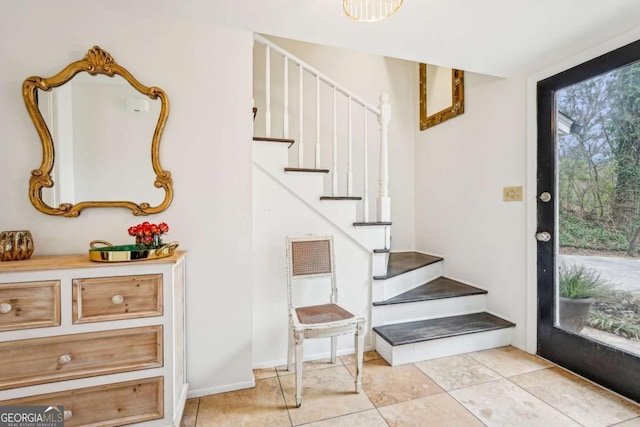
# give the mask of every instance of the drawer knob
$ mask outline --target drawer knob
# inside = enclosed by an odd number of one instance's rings
[[[123,303],[124,299],[123,295],[117,294],[113,296],[111,300],[113,304],[118,305]]]
[[[70,363],[71,361],[71,356],[68,354],[64,354],[59,357],[58,362],[61,365],[66,365]]]
[[[0,303],[0,314],[4,314],[9,313],[12,309],[12,305],[8,303]]]
[[[65,421],[69,419],[73,416],[73,414],[71,410],[64,410],[64,412],[63,416]]]

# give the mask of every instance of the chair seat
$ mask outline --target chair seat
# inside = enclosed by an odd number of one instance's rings
[[[345,310],[341,307],[335,304],[324,304],[322,305],[299,307],[295,309],[300,323],[305,324],[315,324],[333,322],[345,320],[356,317],[353,314]]]

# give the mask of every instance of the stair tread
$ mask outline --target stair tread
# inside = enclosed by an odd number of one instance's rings
[[[391,226],[392,224],[392,222],[354,222],[353,225],[357,227],[362,226]]]
[[[362,200],[362,197],[356,196],[324,196],[320,197],[320,200]]]
[[[284,143],[288,143],[289,145],[290,146],[295,143],[294,139],[281,138],[265,137],[258,137],[254,136],[253,139],[255,141],[271,142]]]
[[[417,321],[374,327],[373,329],[377,334],[391,345],[396,346],[456,336],[507,328],[514,327],[515,324],[501,318],[485,312],[464,315]]]
[[[374,280],[383,280],[423,267],[443,260],[443,258],[417,252],[390,252],[386,275],[382,276],[374,276]]]
[[[390,253],[390,249],[375,249],[374,248],[373,253]]]
[[[425,301],[449,298],[476,295],[487,294],[487,291],[446,277],[440,277],[387,300],[373,303],[374,306],[379,306],[414,302]]]
[[[288,167],[284,168],[285,172],[303,172],[322,173],[329,173],[329,169],[324,169],[304,168],[299,168]]]

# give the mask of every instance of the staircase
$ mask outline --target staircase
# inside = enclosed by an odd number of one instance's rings
[[[444,262],[442,258],[417,252],[391,252],[386,275],[374,276],[373,310],[372,319],[376,350],[392,366],[507,345],[511,343],[514,324],[484,311],[487,291],[443,276]]]
[[[252,153],[254,167],[260,172],[279,183],[300,200],[341,230],[355,242],[368,252],[372,252],[375,248],[388,247],[390,243],[390,222],[357,222],[357,204],[363,198],[355,196],[324,196],[324,177],[329,171],[325,169],[293,168],[288,166],[288,150],[291,145],[283,139],[254,137]],[[373,259],[374,271],[386,271],[386,256],[377,256]]]
[[[446,277],[443,258],[418,252],[391,252],[390,198],[388,194],[387,149],[387,126],[390,116],[390,109],[383,95],[379,108],[370,106],[305,63],[262,37],[255,35],[256,48],[263,44],[266,49],[264,108],[266,119],[265,136],[254,137],[253,146],[254,173],[265,179],[274,180],[299,200],[332,224],[371,255],[371,305],[370,324],[372,335],[371,345],[392,366],[507,345],[511,343],[514,324],[485,311],[487,291]],[[321,119],[318,112],[315,125],[316,136],[312,162],[307,161],[303,143],[304,134],[302,73],[311,73],[317,84],[316,102],[320,102],[320,83],[325,82],[333,90],[333,121],[332,161],[321,163],[320,130]],[[284,57],[284,109],[282,138],[271,136],[271,50]],[[300,81],[298,114],[300,118],[296,140],[289,138],[288,75],[289,62],[299,66]],[[354,171],[352,167],[352,103],[363,108],[364,130],[364,152],[363,171]],[[337,162],[338,138],[336,132],[336,93],[340,93],[348,98],[347,162]],[[367,146],[371,145],[366,128],[368,114],[375,114],[380,125],[378,170],[369,172],[367,162]],[[369,220],[369,192],[368,185],[370,172],[377,174],[379,185],[376,220]],[[346,177],[346,186],[338,182],[338,166],[346,164],[346,170],[339,175]],[[361,182],[354,190],[355,173],[363,175]]]

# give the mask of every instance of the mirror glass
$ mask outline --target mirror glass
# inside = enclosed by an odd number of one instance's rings
[[[51,177],[55,184],[50,188],[43,188],[42,199],[51,206],[67,203],[75,204],[85,200],[101,201],[120,200],[144,201],[156,206],[164,199],[164,190],[154,187],[155,173],[152,166],[150,144],[160,112],[160,100],[148,98],[137,91],[121,76],[90,75],[86,73],[80,73],[67,83],[48,91],[38,90],[38,107],[49,129],[54,142],[55,160]]]
[[[441,123],[449,119],[464,113],[464,72],[461,70],[421,63],[419,71],[420,79],[419,85],[420,99],[420,131]]]
[[[428,95],[426,101],[427,115],[431,115],[437,112],[444,110],[452,105],[451,76],[452,69],[447,67],[440,67],[428,64],[427,65],[426,83]]]
[[[42,162],[39,168],[32,171],[29,186],[29,198],[35,208],[46,214],[77,217],[83,209],[91,207],[114,207],[130,209],[134,215],[148,215],[165,211],[173,199],[173,186],[170,172],[162,168],[160,160],[160,142],[169,112],[169,102],[166,94],[159,86],[148,87],[139,82],[128,70],[116,63],[108,52],[94,45],[83,58],[68,65],[52,77],[31,76],[24,81],[22,91],[26,107],[42,143]]]

